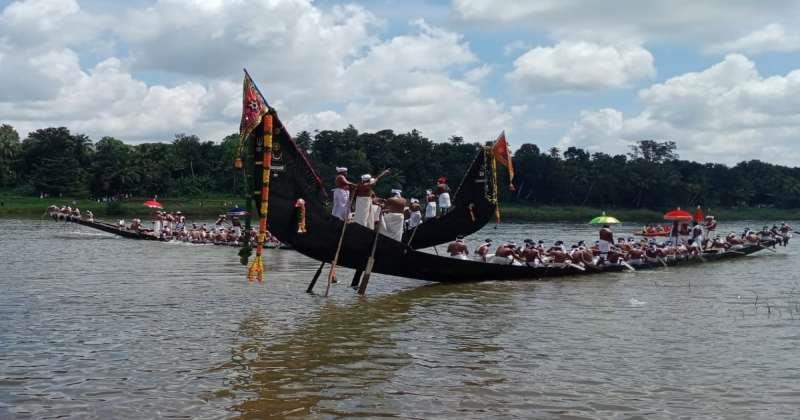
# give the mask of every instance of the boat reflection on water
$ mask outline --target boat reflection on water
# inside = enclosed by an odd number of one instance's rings
[[[434,352],[424,350],[433,342],[457,352],[471,351],[486,364],[491,353],[503,349],[482,344],[504,329],[501,314],[514,308],[513,295],[501,289],[508,287],[498,284],[496,293],[487,292],[487,285],[464,284],[460,285],[427,285],[400,293],[366,299],[344,305],[327,301],[311,319],[287,334],[271,330],[269,314],[252,311],[240,324],[240,334],[231,350],[231,360],[220,368],[236,372],[230,382],[230,391],[238,401],[231,409],[246,418],[318,414],[331,415],[397,416],[398,408],[387,405],[391,399],[382,398],[369,404],[375,393],[369,390],[374,386],[391,386],[392,378],[405,367],[415,364],[432,369],[444,362],[432,358],[443,351],[440,347]],[[438,321],[431,314],[442,314],[448,319],[459,319],[459,326],[470,325],[481,330],[481,336],[458,331],[461,327],[444,329],[436,336],[417,337],[417,331],[427,330]]]

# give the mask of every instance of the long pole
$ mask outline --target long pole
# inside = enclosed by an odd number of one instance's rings
[[[375,235],[373,241],[371,252],[369,259],[368,259],[364,274],[358,289],[358,294],[364,295],[369,281],[374,264],[375,260],[375,254],[380,234],[379,226],[376,226],[375,231]],[[382,211],[379,217],[379,221],[383,220],[382,219],[383,213]]]
[[[360,280],[364,271],[360,269],[356,269],[353,277],[351,281],[350,287],[354,289],[357,289],[359,285]]]
[[[335,271],[339,258],[344,237],[348,223],[348,221],[344,220],[341,232],[339,238],[336,251],[329,271],[327,279],[327,283],[325,295],[327,297],[330,291],[330,286],[335,275]],[[348,213],[356,197],[356,191],[353,191],[353,195],[348,204]]]
[[[324,260],[316,271],[306,291],[309,294],[313,292],[313,289],[320,275],[325,264]]]

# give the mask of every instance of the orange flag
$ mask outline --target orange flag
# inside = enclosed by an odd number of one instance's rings
[[[509,174],[509,189],[514,192],[513,180],[514,176],[514,172],[512,158],[508,145],[504,131],[503,131],[497,139],[492,147],[492,153],[497,162],[508,168]]]

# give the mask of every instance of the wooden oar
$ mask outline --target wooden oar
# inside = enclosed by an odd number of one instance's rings
[[[324,260],[316,271],[306,291],[308,294],[313,293],[313,289],[320,275],[325,264]]]
[[[364,274],[358,289],[358,294],[364,295],[369,281],[374,264],[375,260],[374,256],[377,248],[377,244],[380,236],[380,230],[378,226],[376,226],[370,257],[368,259],[364,273]],[[379,220],[382,221],[383,212],[380,213]]]
[[[657,260],[666,268],[668,267],[668,265],[663,259],[663,258],[656,256]]]
[[[631,265],[624,261],[620,260],[620,264],[627,268],[630,271],[637,271]]]
[[[327,279],[327,283],[325,295],[327,297],[329,294],[331,284],[335,275],[335,271],[342,245],[348,223],[348,220],[344,220],[337,247],[328,275]],[[356,196],[356,192],[353,190],[353,195],[350,201],[349,200],[348,210],[351,208]]]
[[[351,281],[350,287],[354,289],[357,289],[359,285],[359,282],[361,278],[364,271],[358,268],[355,272],[353,277]]]
[[[572,267],[581,271],[585,271],[587,270],[583,267],[579,265],[573,264],[575,263],[566,263],[566,266]]]
[[[411,235],[409,239],[406,244],[408,248],[409,247],[410,248],[418,227],[423,223],[421,222],[414,227]],[[408,251],[408,249],[406,249],[405,252],[406,254]]]

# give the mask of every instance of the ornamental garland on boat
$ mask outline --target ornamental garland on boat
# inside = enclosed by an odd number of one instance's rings
[[[271,171],[272,149],[273,119],[272,115],[268,114],[262,118],[262,124],[263,136],[259,138],[256,144],[254,163],[257,173],[260,166],[261,170],[261,187],[260,191],[255,191],[254,195],[259,197],[259,228],[256,245],[256,255],[254,260],[249,267],[247,277],[249,281],[257,280],[262,283],[264,270],[262,254],[264,244],[266,240],[267,230],[267,221],[270,177]]]
[[[298,198],[295,203],[294,206],[297,211],[297,234],[303,234],[307,233],[306,224],[306,211],[305,200]]]

